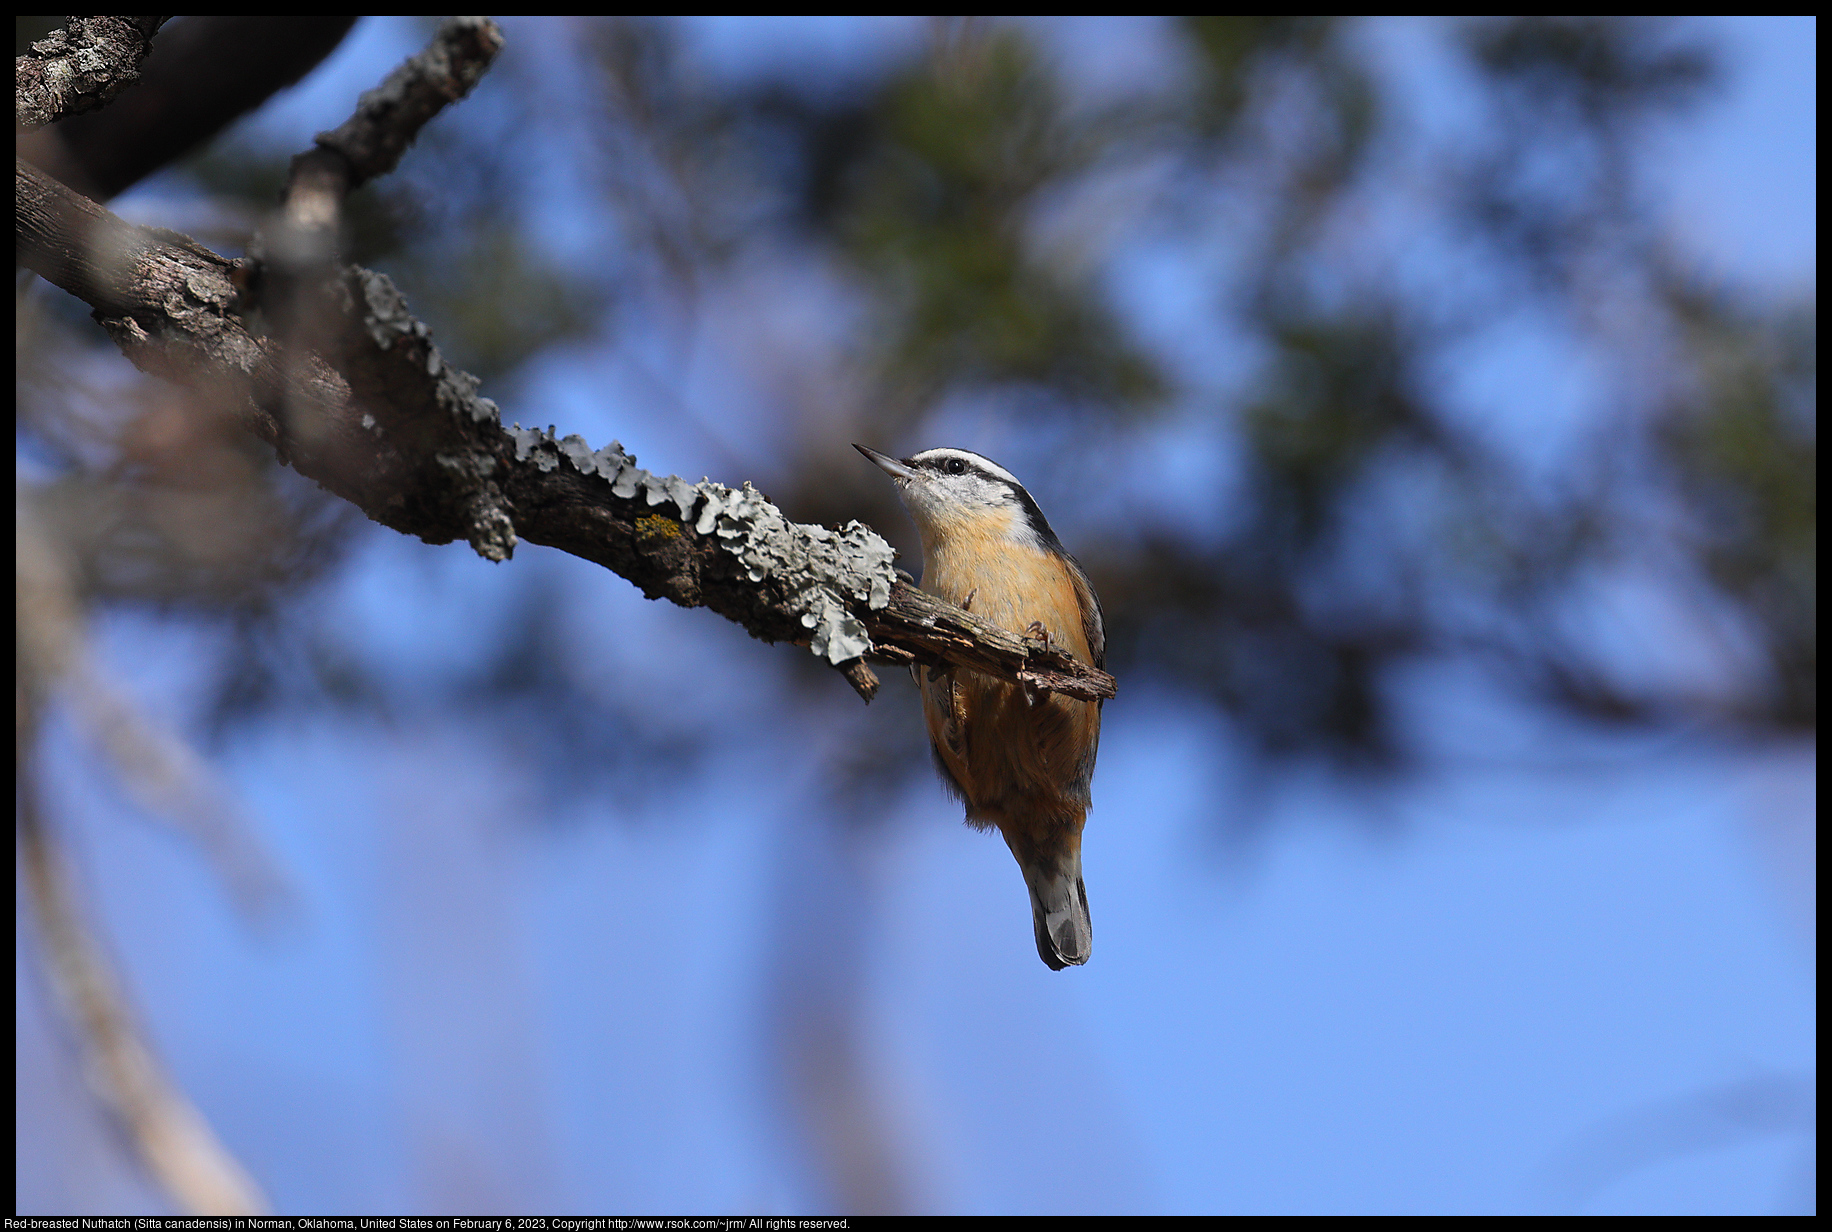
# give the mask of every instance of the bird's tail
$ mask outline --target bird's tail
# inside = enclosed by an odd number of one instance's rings
[[[1085,887],[1082,876],[1079,842],[1071,847],[1051,853],[1048,858],[1038,858],[1013,846],[1031,897],[1036,944],[1042,961],[1054,971],[1087,963],[1091,950],[1092,931]]]

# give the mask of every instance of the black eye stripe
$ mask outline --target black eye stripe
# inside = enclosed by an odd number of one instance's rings
[[[905,464],[915,469],[956,476],[971,472],[987,482],[1000,486],[1022,510],[1026,521],[1046,550],[1066,556],[1066,551],[1039,507],[1022,484],[987,459],[980,459],[977,464],[964,456],[915,456],[904,460]]]
[[[964,459],[957,457],[947,457],[943,458],[923,461],[906,460],[906,464],[927,468],[937,472],[952,475],[961,475],[972,471],[983,474],[980,468],[974,466]]]

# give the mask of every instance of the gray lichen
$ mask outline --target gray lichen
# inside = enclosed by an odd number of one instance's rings
[[[363,328],[379,352],[399,357],[423,369],[424,375],[433,379],[429,391],[433,399],[451,413],[478,423],[500,423],[500,411],[492,400],[479,395],[480,381],[476,376],[448,364],[433,341],[429,327],[413,315],[405,298],[385,274],[352,266],[345,284],[345,294],[351,297],[353,307],[359,306]]]
[[[656,475],[639,467],[617,441],[595,452],[579,435],[556,440],[552,431],[511,427],[518,461],[530,461],[546,472],[566,461],[581,473],[607,480],[614,495],[627,499],[641,498],[651,507],[672,503],[682,521],[736,557],[752,582],[774,581],[809,634],[810,651],[836,665],[864,655],[873,647],[869,636],[848,603],[864,602],[871,610],[887,606],[895,579],[892,547],[868,527],[854,520],[838,530],[792,522],[748,483],[735,490],[707,479],[695,485],[677,476]]]
[[[697,486],[704,501],[694,529],[718,536],[746,567],[748,577],[755,582],[770,576],[782,585],[790,605],[810,632],[810,650],[836,665],[867,653],[873,645],[862,623],[852,615],[844,599],[864,601],[871,610],[887,606],[894,577],[891,546],[868,527],[854,520],[839,530],[794,523],[747,483],[738,492],[708,481]]]
[[[478,555],[494,563],[503,563],[511,558],[517,542],[513,522],[493,499],[493,493],[479,493],[471,511],[472,524],[469,542]]]

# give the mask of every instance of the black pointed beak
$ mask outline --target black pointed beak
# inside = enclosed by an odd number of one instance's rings
[[[862,445],[854,443],[854,448],[896,480],[905,482],[915,478],[915,472],[907,464]]]

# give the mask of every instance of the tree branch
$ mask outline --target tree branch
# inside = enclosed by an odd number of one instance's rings
[[[503,45],[502,31],[491,19],[480,17],[454,17],[444,22],[428,47],[396,68],[379,86],[362,94],[354,114],[335,130],[317,135],[315,145],[342,153],[353,169],[352,187],[392,171],[420,129],[445,107],[465,97],[475,87]]]
[[[220,874],[234,899],[252,921],[272,911],[291,896],[286,880],[207,763],[178,736],[112,686],[88,654],[83,611],[74,574],[76,563],[46,522],[41,492],[21,483],[16,494],[15,571],[17,667],[16,680],[22,730],[53,696],[62,694],[82,728],[116,770],[120,784],[149,815],[166,820],[199,844]],[[29,742],[21,739],[15,764],[22,767],[30,754]]]
[[[19,860],[32,917],[41,933],[52,986],[77,1026],[88,1078],[101,1100],[120,1121],[146,1169],[185,1212],[200,1215],[264,1214],[268,1207],[257,1185],[218,1139],[202,1115],[168,1077],[137,1028],[99,946],[84,927],[52,835],[38,815],[35,785],[28,758],[20,757],[17,797]],[[22,728],[31,726],[21,694]]]
[[[1112,697],[1113,677],[1052,648],[1028,642],[899,581],[887,542],[857,521],[839,529],[795,524],[755,489],[650,474],[616,443],[594,451],[579,437],[502,425],[495,403],[478,395],[476,378],[448,365],[387,277],[358,267],[344,267],[324,298],[331,316],[311,328],[315,348],[293,363],[281,342],[250,333],[235,280],[240,267],[183,237],[134,227],[16,159],[18,261],[87,302],[126,356],[143,370],[193,387],[279,451],[281,459],[388,527],[438,545],[462,538],[488,560],[508,560],[518,540],[551,546],[604,566],[637,584],[648,597],[713,609],[762,640],[804,644],[842,672],[868,701],[876,681],[861,661],[948,664],[1087,699]]]
[[[297,82],[335,50],[357,19],[352,16],[279,16],[238,14],[186,16],[161,28],[152,53],[141,68],[139,84],[126,104],[63,119],[53,125],[18,137],[15,151],[82,194],[103,202],[205,142],[276,93]]]
[[[485,73],[504,43],[500,28],[486,17],[453,17],[443,23],[426,49],[400,64],[379,86],[364,93],[351,117],[333,131],[318,134],[313,149],[293,159],[275,231],[260,244],[264,261],[287,263],[292,274],[302,276],[312,271],[300,268],[332,260],[341,227],[343,201],[348,193],[370,180],[394,170],[422,127],[447,106],[465,97]]]
[[[67,23],[31,45],[27,55],[16,57],[16,126],[35,129],[62,117],[99,109],[140,77],[140,67],[150,52],[153,37],[168,18],[161,16],[94,16],[70,18]]]

